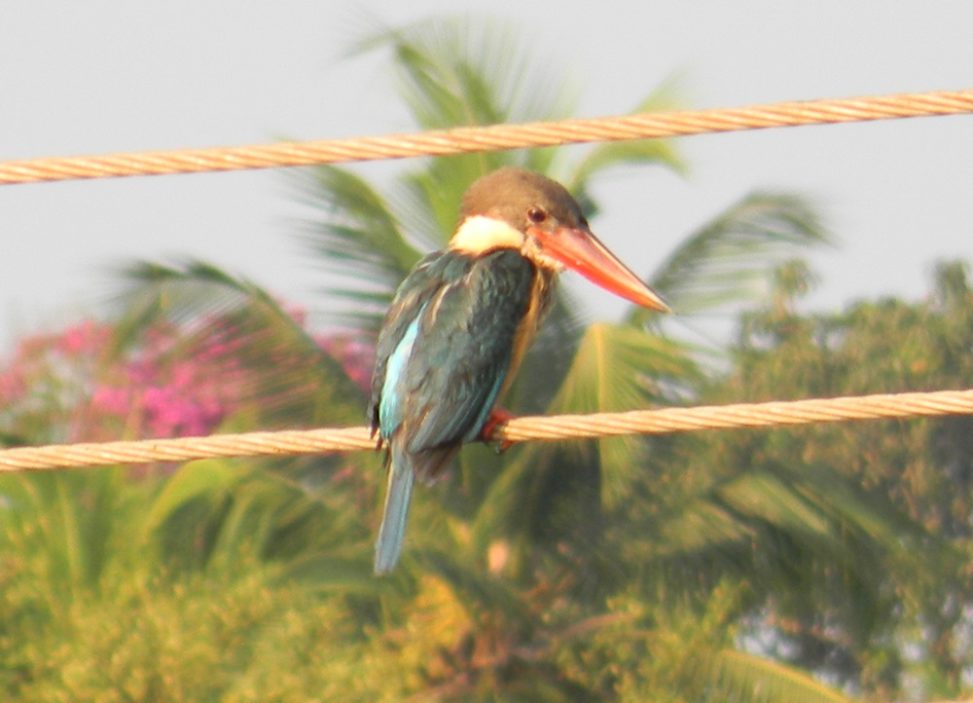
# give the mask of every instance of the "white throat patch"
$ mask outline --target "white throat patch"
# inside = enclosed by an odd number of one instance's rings
[[[465,219],[450,242],[449,248],[474,255],[498,248],[509,248],[520,250],[523,246],[525,239],[524,234],[512,227],[504,221],[481,215],[476,215]]]

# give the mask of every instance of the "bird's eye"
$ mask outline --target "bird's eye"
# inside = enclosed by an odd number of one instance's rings
[[[539,224],[545,221],[547,217],[547,213],[542,209],[537,207],[533,207],[528,210],[527,215],[530,220],[535,224]]]

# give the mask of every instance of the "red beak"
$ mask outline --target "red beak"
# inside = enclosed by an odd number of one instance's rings
[[[538,243],[543,253],[584,276],[597,285],[619,296],[644,307],[663,312],[670,310],[662,298],[650,288],[612,253],[589,230],[563,227],[551,232],[544,231],[538,228],[531,228],[529,233]]]

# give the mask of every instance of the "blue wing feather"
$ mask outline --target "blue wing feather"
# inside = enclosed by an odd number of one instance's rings
[[[424,305],[435,293],[441,283],[440,262],[443,252],[434,252],[420,261],[400,286],[385,317],[376,346],[376,361],[371,384],[371,397],[368,410],[368,415],[373,432],[379,428],[381,417],[380,405],[387,378],[386,367],[390,358],[409,328],[417,319]]]
[[[419,316],[407,327],[403,336],[388,359],[379,402],[380,430],[383,439],[389,439],[402,420],[402,406],[401,401],[402,395],[396,387],[397,383],[405,374],[405,368],[411,354],[419,328]]]

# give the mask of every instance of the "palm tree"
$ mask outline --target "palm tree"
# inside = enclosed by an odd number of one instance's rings
[[[455,628],[446,640],[408,645],[423,651],[423,683],[444,698],[490,697],[497,692],[558,700],[642,695],[651,687],[657,699],[842,700],[844,696],[789,668],[746,654],[735,639],[739,621],[765,604],[769,585],[803,588],[788,564],[795,550],[816,560],[838,558],[854,572],[845,535],[888,549],[888,535],[870,528],[886,516],[845,493],[835,502],[826,482],[791,484],[789,473],[748,475],[745,457],[737,465],[700,464],[683,442],[622,440],[528,445],[499,458],[482,446],[463,451],[454,476],[415,500],[406,561],[387,588],[357,595],[356,605],[382,633],[438,618]],[[595,412],[691,402],[705,395],[707,374],[720,367],[720,352],[691,341],[715,310],[726,318],[767,296],[780,264],[807,247],[827,241],[814,212],[800,197],[756,192],[694,231],[648,279],[679,312],[674,320],[651,320],[635,309],[621,321],[586,325],[564,291],[509,397],[509,406],[521,412]],[[295,178],[303,200],[317,211],[303,238],[334,278],[329,300],[344,305],[332,318],[343,334],[370,341],[395,287],[425,250],[443,245],[451,233],[460,196],[474,179],[502,165],[514,164],[546,173],[564,183],[596,215],[593,182],[618,167],[684,169],[672,143],[643,141],[571,151],[544,149],[429,159],[410,167],[387,189],[378,189],[350,169],[323,167],[306,170]],[[230,345],[246,364],[252,394],[245,418],[258,426],[355,422],[363,416],[364,396],[342,367],[265,290],[197,261],[183,266],[139,265],[130,270],[123,343],[160,318],[177,320],[191,331],[185,349],[208,330],[197,322],[217,314],[232,320]],[[557,89],[559,76],[537,69],[520,47],[494,28],[482,34],[463,24],[437,23],[375,34],[359,45],[358,51],[391,50],[406,105],[420,128],[550,119],[569,115],[571,103]],[[341,501],[328,500],[332,476],[353,467],[339,494],[350,505],[379,505],[383,480],[376,457],[370,456],[278,461],[261,465],[296,479],[339,513]],[[369,563],[370,541],[357,529],[341,563],[359,576]],[[672,91],[664,87],[634,106],[640,112],[669,105]],[[340,568],[321,554],[324,571]],[[378,524],[374,512],[357,523]],[[358,517],[346,506],[344,522]],[[876,576],[858,574],[867,586]]]

